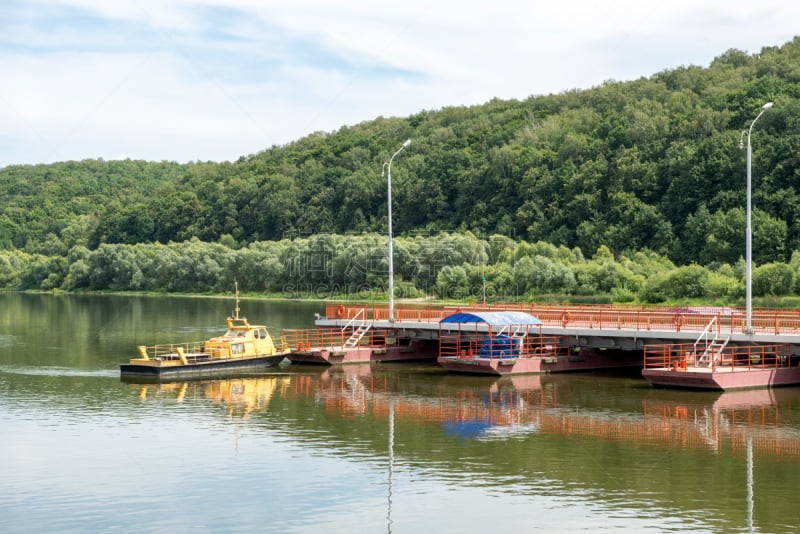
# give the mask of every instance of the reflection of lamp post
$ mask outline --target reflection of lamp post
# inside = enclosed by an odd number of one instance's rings
[[[747,505],[748,527],[748,533],[754,533],[753,522],[753,500],[754,496],[753,489],[753,449],[752,436],[748,428],[747,439]]]
[[[388,485],[387,519],[387,530],[388,534],[391,534],[393,522],[391,516],[392,494],[393,471],[394,455],[394,401],[393,397],[390,397],[389,412],[389,462]]]
[[[747,195],[746,218],[746,324],[745,333],[749,334],[753,334],[752,317],[752,240],[751,217],[751,164],[752,160],[751,135],[753,127],[758,119],[765,111],[773,106],[773,102],[768,102],[762,106],[761,111],[753,121],[747,131]],[[740,139],[740,149],[743,148],[743,142],[744,130]]]
[[[388,162],[384,163],[381,176],[383,177],[384,169],[388,169],[388,177],[387,181],[388,185],[388,250],[389,272],[389,322],[394,322],[394,303],[393,260],[393,246],[392,223],[392,198],[391,175],[391,168],[392,160],[406,147],[410,145],[411,141],[409,138],[403,144],[392,156]]]

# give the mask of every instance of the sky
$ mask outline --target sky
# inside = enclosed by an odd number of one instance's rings
[[[765,46],[781,46],[799,34],[800,2],[785,0],[603,0],[509,0],[441,2],[422,0],[397,2],[314,0],[271,1],[267,0],[0,0],[0,166],[98,158],[161,161],[230,161],[319,132],[330,132],[379,117],[405,117],[424,110],[482,104],[494,98],[517,99],[597,86],[608,80],[633,80],[683,66],[705,66],[731,48],[757,54]]]

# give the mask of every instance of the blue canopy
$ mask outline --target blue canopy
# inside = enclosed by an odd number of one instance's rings
[[[532,315],[528,313],[517,311],[486,312],[481,311],[473,312],[459,312],[448,316],[441,319],[440,323],[485,323],[491,325],[542,325],[541,321]]]
[[[670,311],[676,313],[710,314],[714,315],[718,314],[723,315],[742,315],[741,312],[734,308],[719,306],[687,306],[681,307],[671,308]]]

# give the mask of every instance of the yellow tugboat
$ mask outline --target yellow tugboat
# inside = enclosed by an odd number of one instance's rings
[[[246,318],[239,316],[238,285],[236,291],[236,308],[232,317],[227,318],[227,333],[206,341],[174,344],[138,347],[139,357],[131,359],[129,363],[120,365],[121,377],[168,377],[205,376],[239,370],[277,366],[289,352],[276,345],[265,326],[259,325],[251,325]]]

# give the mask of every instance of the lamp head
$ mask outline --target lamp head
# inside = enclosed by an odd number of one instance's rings
[[[765,103],[762,107],[762,111],[763,109],[764,111],[771,108],[774,105],[773,102],[767,102],[769,103]]]
[[[406,147],[410,145],[411,143],[411,139],[407,139],[403,144],[402,147]],[[771,106],[771,102],[769,105]]]

